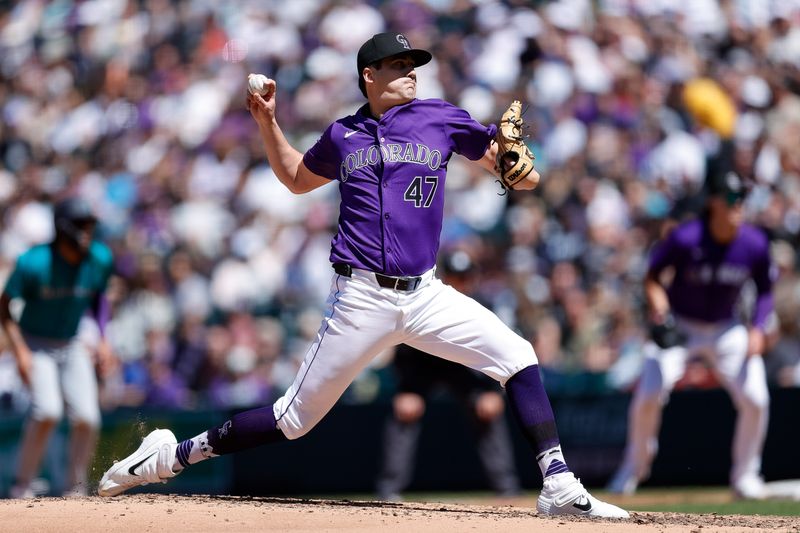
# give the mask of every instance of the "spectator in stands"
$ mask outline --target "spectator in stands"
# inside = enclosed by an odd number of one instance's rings
[[[794,249],[800,248],[800,157],[795,141],[800,135],[800,9],[797,2],[724,2],[479,2],[380,2],[316,0],[285,3],[277,13],[272,2],[252,3],[233,13],[224,4],[205,1],[121,3],[99,10],[94,3],[67,0],[54,6],[23,0],[0,10],[0,108],[3,114],[0,145],[0,279],[7,277],[18,254],[47,237],[46,199],[67,190],[79,191],[95,205],[127,290],[109,327],[109,339],[127,366],[143,359],[148,320],[154,319],[178,350],[170,364],[199,399],[210,383],[207,349],[197,340],[218,315],[238,308],[279,317],[286,330],[285,346],[294,346],[299,331],[292,322],[327,293],[324,228],[336,215],[337,198],[329,191],[295,197],[274,183],[241,98],[248,71],[264,72],[278,80],[285,130],[297,133],[298,146],[309,146],[333,117],[347,114],[361,98],[349,75],[357,47],[369,34],[400,28],[434,53],[420,97],[444,96],[487,123],[514,97],[526,102],[531,146],[544,179],[534,195],[497,196],[493,183],[453,171],[442,242],[469,239],[482,253],[483,284],[477,290],[503,319],[532,339],[543,316],[558,315],[563,304],[549,279],[563,263],[577,268],[573,305],[598,333],[626,323],[626,341],[594,352],[559,319],[562,348],[553,364],[574,373],[613,373],[609,386],[625,388],[641,363],[636,344],[644,337],[642,313],[630,300],[639,296],[648,244],[659,236],[660,222],[669,212],[689,212],[708,157],[716,151],[720,136],[731,135],[741,156],[736,165],[751,167],[757,183],[745,206],[752,218]],[[145,289],[140,280],[178,267],[169,258],[188,253],[192,270]],[[709,97],[722,112],[691,121],[680,96],[690,86],[689,107]],[[508,216],[530,219],[529,231],[510,235],[503,229]],[[276,362],[277,373],[293,364],[287,351]],[[789,344],[798,337],[791,329],[782,330]]]

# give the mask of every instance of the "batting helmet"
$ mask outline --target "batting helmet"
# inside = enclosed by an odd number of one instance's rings
[[[97,219],[93,212],[91,207],[87,201],[79,197],[71,197],[57,203],[54,207],[54,223],[56,236],[64,236],[77,243],[79,238],[79,226],[85,223],[95,223]]]

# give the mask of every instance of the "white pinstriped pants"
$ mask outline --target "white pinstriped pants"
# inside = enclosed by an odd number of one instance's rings
[[[325,315],[315,341],[309,349],[294,382],[273,407],[278,426],[287,438],[296,439],[309,431],[325,416],[348,386],[376,355],[395,345],[404,343],[428,353],[462,364],[486,374],[504,385],[506,380],[522,369],[538,362],[531,344],[516,334],[493,313],[472,299],[435,278],[433,269],[424,274],[420,288],[411,293],[379,287],[371,273],[354,268],[352,278],[334,274]]]

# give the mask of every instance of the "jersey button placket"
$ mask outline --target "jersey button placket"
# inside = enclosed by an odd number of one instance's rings
[[[376,136],[378,137],[381,144],[385,143],[385,138],[382,134],[382,129],[379,125],[376,131]],[[380,178],[381,185],[384,189],[388,187],[386,174],[382,172]],[[389,256],[392,252],[391,248],[386,247],[385,250],[385,254]],[[385,221],[389,219],[389,214],[385,213],[383,217]],[[384,202],[383,194],[381,197],[381,208],[383,208]],[[385,169],[385,162],[382,162],[382,168]],[[383,233],[385,238],[385,222],[384,224]],[[385,258],[384,260],[384,266],[385,264]]]

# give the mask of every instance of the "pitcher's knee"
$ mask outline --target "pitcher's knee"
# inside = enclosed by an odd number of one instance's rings
[[[288,440],[296,440],[310,432],[313,427],[293,425],[291,424],[285,424],[279,421],[278,426]]]
[[[532,345],[527,341],[519,337],[519,342],[509,347],[508,352],[510,354],[508,359],[501,363],[496,373],[487,371],[484,373],[497,380],[502,387],[506,386],[508,380],[526,368],[539,364],[538,359]]]
[[[295,413],[288,412],[277,419],[277,426],[283,433],[286,438],[290,440],[295,440],[307,434],[315,427],[319,420],[314,420],[313,422],[305,421]]]

